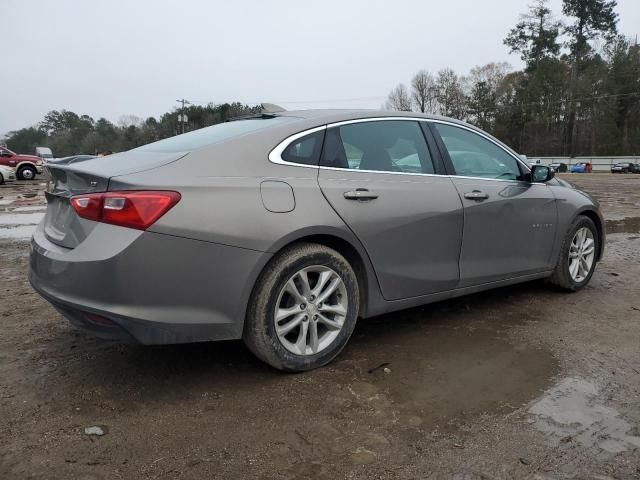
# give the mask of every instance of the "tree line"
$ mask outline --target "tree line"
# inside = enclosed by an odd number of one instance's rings
[[[45,115],[44,119],[35,126],[10,132],[5,140],[7,147],[14,151],[22,153],[34,153],[36,145],[50,147],[57,158],[77,154],[93,154],[123,151],[158,140],[182,133],[182,123],[178,117],[184,113],[187,118],[185,131],[190,131],[223,122],[231,118],[260,112],[260,106],[250,106],[235,102],[230,104],[189,105],[182,110],[177,110],[165,113],[158,119],[151,117],[144,120],[134,115],[122,116],[116,124],[104,118],[94,119],[87,115],[79,115],[68,110],[51,111]]]
[[[549,8],[547,0],[535,0],[506,36],[503,42],[510,52],[520,54],[525,66],[522,70],[512,71],[507,63],[491,63],[473,68],[467,75],[460,75],[448,67],[434,74],[426,70],[417,71],[408,86],[401,83],[389,93],[385,106],[389,109],[438,114],[467,121],[491,133],[520,152],[531,156],[576,155],[640,155],[640,47],[637,42],[618,34],[617,26],[616,0],[563,0],[562,11],[566,20],[559,21]],[[18,152],[31,153],[38,146],[49,146],[57,157],[75,154],[126,150],[182,132],[179,114],[187,114],[186,131],[215,124],[237,116],[258,112],[260,107],[236,103],[193,105],[144,120],[131,115],[123,117],[115,124],[104,118],[98,120],[66,110],[49,112],[38,125],[9,133],[5,141],[8,147]]]
[[[424,70],[417,71],[408,86],[401,83],[389,93],[386,105],[387,109],[431,113],[467,121],[493,134],[518,151],[532,156],[577,155],[640,155],[640,47],[636,41],[617,34],[616,0],[563,0],[562,11],[567,20],[563,22],[556,19],[545,0],[536,0],[505,37],[504,43],[512,53],[518,53],[526,65],[521,71],[511,71],[507,63],[493,63],[473,68],[467,75],[461,76],[448,67],[434,74]]]

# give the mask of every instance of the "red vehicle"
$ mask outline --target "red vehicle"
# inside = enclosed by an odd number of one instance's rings
[[[5,147],[0,147],[0,165],[8,166],[16,169],[16,175],[19,180],[33,180],[37,174],[41,174],[43,171],[43,166],[41,158],[33,155],[29,155],[17,154]]]

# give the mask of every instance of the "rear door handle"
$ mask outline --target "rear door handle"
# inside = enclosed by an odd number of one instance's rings
[[[478,190],[473,190],[475,191],[465,193],[464,196],[465,198],[477,201],[480,201],[485,200],[489,198],[489,194],[482,192]]]
[[[375,193],[363,188],[359,188],[351,191],[344,192],[344,198],[349,200],[353,200],[366,201],[373,200],[378,198],[378,194]]]

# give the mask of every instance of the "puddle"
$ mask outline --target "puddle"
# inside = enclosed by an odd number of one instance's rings
[[[576,378],[566,378],[545,393],[543,397],[530,407],[529,412],[536,415],[535,426],[541,431],[548,435],[553,446],[557,446],[562,442],[574,441],[586,447],[596,447],[613,454],[640,447],[640,436],[628,435],[633,427],[622,418],[616,410],[598,403],[598,390],[594,384],[585,380]]]
[[[617,220],[606,220],[606,230],[608,234],[619,233],[640,233],[640,217],[627,217]]]
[[[504,413],[527,404],[549,387],[551,380],[558,370],[557,361],[550,352],[522,343],[508,341],[503,333],[505,323],[497,319],[487,319],[487,312],[479,308],[475,311],[451,312],[444,316],[437,307],[415,312],[407,319],[382,320],[359,329],[352,341],[353,354],[367,358],[367,366],[374,371],[359,377],[361,381],[352,385],[355,397],[372,399],[372,407],[384,407],[388,401],[404,415],[421,424],[438,426],[448,429],[452,420],[463,422],[484,413]],[[387,369],[374,367],[386,364]],[[507,325],[517,323],[507,321]]]
[[[8,239],[29,240],[33,234],[36,228],[36,225],[18,225],[20,226],[0,227],[0,239]]]
[[[0,226],[8,226],[31,225],[37,225],[41,221],[45,214],[43,213],[9,213],[0,215]]]
[[[11,239],[26,240],[30,239],[34,232],[38,223],[41,221],[45,214],[44,212],[32,213],[15,213],[12,212],[0,214],[0,239]],[[28,207],[18,207],[23,209]],[[41,210],[41,206],[37,208]]]
[[[36,205],[32,206],[23,206],[15,208],[10,211],[14,212],[44,212],[46,209],[46,205]]]

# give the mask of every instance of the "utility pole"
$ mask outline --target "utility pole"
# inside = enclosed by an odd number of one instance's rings
[[[192,103],[187,100],[183,98],[181,99],[176,100],[176,102],[181,103],[181,112],[179,116],[179,120],[181,124],[181,133],[185,133],[185,124],[187,120],[186,117],[185,112],[184,114],[185,105],[189,105]]]

